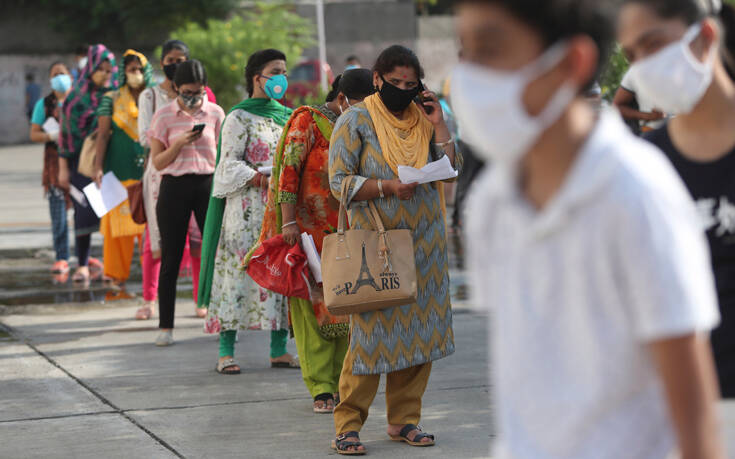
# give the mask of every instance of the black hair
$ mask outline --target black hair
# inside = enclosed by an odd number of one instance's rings
[[[620,0],[512,0],[460,0],[456,3],[471,4],[491,4],[498,5],[525,24],[538,32],[547,48],[558,42],[579,35],[586,35],[594,41],[598,49],[598,58],[597,73],[592,76],[587,86],[593,83],[607,64],[614,43],[615,33],[615,22]]]
[[[625,0],[625,4],[634,3],[648,7],[659,17],[665,19],[679,19],[689,25],[699,22],[708,17],[717,18],[722,26],[723,35],[720,54],[726,69],[731,78],[735,80],[735,9],[729,4],[715,0]]]
[[[249,96],[252,97],[254,90],[253,79],[256,75],[260,74],[269,62],[276,60],[286,60],[286,57],[284,53],[276,49],[263,49],[255,52],[249,56],[245,69],[244,75],[246,80],[246,86]]]
[[[391,72],[397,67],[401,66],[413,68],[415,71],[418,79],[424,79],[424,71],[420,64],[419,60],[415,53],[409,48],[399,45],[393,45],[382,51],[376,61],[373,67],[373,71],[378,73],[381,76]]]
[[[68,72],[69,70],[67,64],[62,61],[55,61],[51,63],[48,68],[48,73],[50,74],[52,69],[57,65],[63,65],[67,71]]]
[[[142,65],[142,63],[140,59],[137,55],[133,54],[129,54],[123,57],[123,72],[127,65],[135,61]]]
[[[75,56],[87,56],[88,52],[89,46],[88,44],[81,44],[75,48]]]
[[[331,102],[336,99],[340,91],[339,90],[339,84],[342,78],[342,75],[338,75],[333,82],[330,90],[325,99],[327,103],[328,102]]]
[[[31,73],[27,73],[25,79],[26,77],[26,81],[30,82],[34,81],[35,78],[33,74]]]
[[[174,78],[174,82],[177,87],[179,87],[185,84],[199,83],[203,85],[207,85],[207,74],[204,65],[199,61],[195,59],[189,60],[182,63],[177,66]]]
[[[345,72],[340,80],[338,91],[345,95],[349,99],[360,100],[374,93],[375,91],[372,78],[372,72],[368,69],[352,69]]]
[[[349,55],[345,60],[346,63],[354,60],[360,62],[359,58],[355,55]]]
[[[168,54],[174,50],[178,50],[184,53],[188,61],[190,57],[190,51],[188,46],[183,42],[179,40],[167,40],[162,46],[161,55],[161,61],[163,61]]]

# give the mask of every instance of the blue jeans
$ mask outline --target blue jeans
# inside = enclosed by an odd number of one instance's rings
[[[68,260],[69,256],[68,228],[66,202],[63,192],[59,189],[51,186],[48,193],[49,208],[52,226],[53,244],[56,255],[56,260]]]

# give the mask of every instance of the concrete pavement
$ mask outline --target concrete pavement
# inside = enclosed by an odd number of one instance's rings
[[[37,145],[0,148],[0,458],[131,458],[286,457],[307,458],[337,455],[327,447],[333,433],[331,416],[312,414],[310,399],[297,370],[270,370],[268,363],[268,333],[256,332],[241,333],[236,356],[244,372],[238,376],[221,376],[214,371],[217,355],[217,337],[202,334],[202,321],[193,317],[193,304],[185,291],[179,301],[174,347],[160,349],[152,345],[158,321],[140,322],[131,319],[138,304],[136,300],[103,303],[106,290],[98,283],[87,289],[53,281],[47,270],[51,239],[47,204],[40,185],[42,149]],[[456,354],[435,363],[425,398],[422,425],[437,436],[437,447],[416,449],[388,441],[386,434],[383,385],[361,436],[373,457],[408,458],[487,458],[492,435],[491,404],[488,397],[487,318],[455,304]],[[723,423],[729,448],[735,459],[735,402],[722,403]],[[463,271],[452,270],[453,294],[459,298],[465,287]],[[97,234],[93,242],[98,252],[101,239]],[[12,329],[12,334],[3,333],[3,325]],[[140,286],[132,282],[132,292],[138,292]]]
[[[49,312],[3,316],[0,321],[13,331],[0,342],[0,458],[52,457],[161,458],[247,457],[252,458],[283,457],[313,458],[336,454],[328,448],[334,431],[331,415],[313,415],[309,396],[297,370],[271,369],[268,362],[268,332],[241,332],[235,354],[244,372],[239,376],[224,376],[216,373],[217,337],[202,333],[202,321],[193,317],[193,302],[179,301],[174,347],[157,348],[151,344],[156,335],[156,321],[142,322],[131,320],[137,305],[131,302],[73,312]],[[385,434],[385,404],[382,386],[362,435],[372,457],[411,458],[487,458],[491,436],[484,317],[463,311],[455,316],[458,353],[435,364],[424,402],[422,425],[437,436],[437,447],[418,449],[390,441]],[[296,352],[290,340],[290,352]]]

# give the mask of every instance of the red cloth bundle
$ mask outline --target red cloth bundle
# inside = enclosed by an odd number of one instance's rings
[[[309,273],[307,258],[299,244],[289,246],[280,234],[262,242],[262,244],[254,250],[247,267],[247,272],[255,282],[264,288],[288,297],[296,297],[310,300]]]

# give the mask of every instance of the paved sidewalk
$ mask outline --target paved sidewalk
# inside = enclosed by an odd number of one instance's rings
[[[210,458],[235,457],[259,458],[276,457],[314,458],[337,454],[328,448],[334,431],[331,415],[313,415],[309,395],[297,370],[271,369],[268,362],[269,334],[262,332],[242,332],[235,353],[244,374],[226,377],[215,372],[218,345],[216,336],[202,334],[202,321],[193,317],[193,302],[179,300],[175,334],[176,344],[169,348],[156,348],[152,343],[156,335],[157,321],[141,322],[131,320],[137,304],[91,307],[74,310],[69,305],[57,313],[52,307],[27,309],[35,313],[0,317],[0,323],[12,328],[16,340],[0,338],[0,458],[68,457],[81,458]],[[454,318],[458,353],[435,364],[424,402],[422,425],[437,436],[438,446],[419,449],[389,441],[385,433],[385,404],[382,386],[362,435],[371,457],[398,458],[488,458],[491,412],[488,398],[485,317],[460,311]],[[289,341],[290,352],[295,352],[293,341]]]

